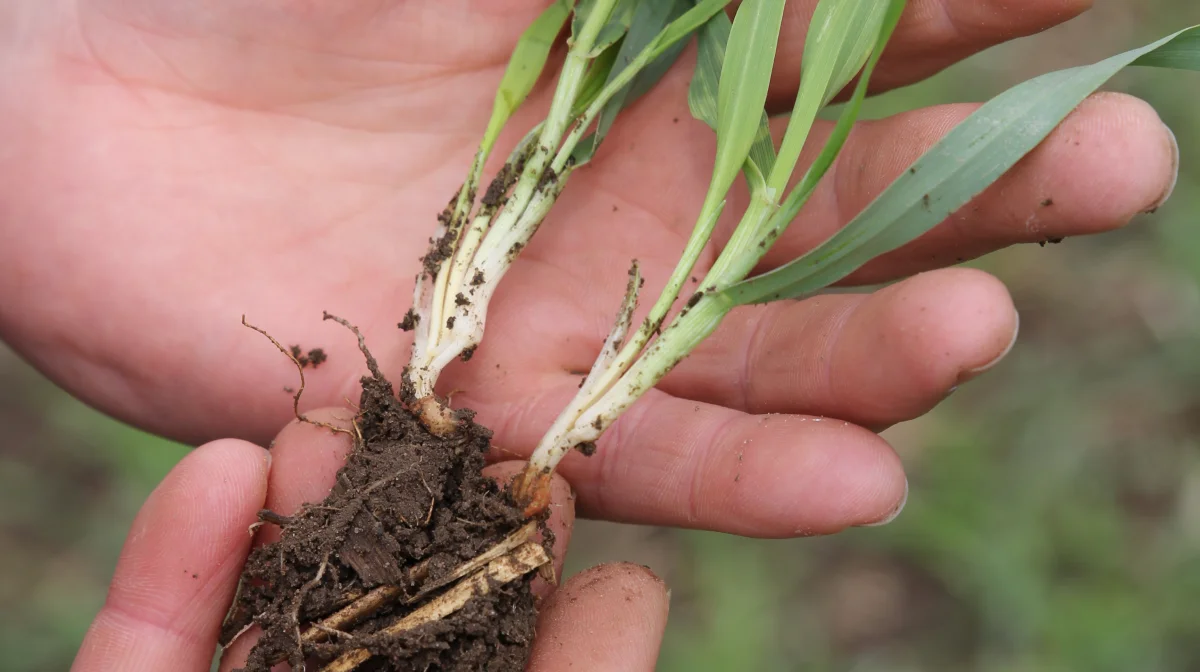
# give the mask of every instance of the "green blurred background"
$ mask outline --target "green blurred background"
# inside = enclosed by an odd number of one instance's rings
[[[1022,316],[1022,336],[1011,356],[989,375],[962,388],[934,413],[886,433],[909,467],[912,491],[905,514],[891,526],[818,539],[759,542],[720,535],[581,522],[568,563],[569,573],[606,560],[633,560],[653,567],[673,588],[672,616],[660,670],[779,670],[1049,672],[1200,671],[1200,111],[1200,75],[1141,70],[1121,75],[1110,87],[1147,98],[1176,132],[1184,152],[1181,180],[1172,203],[1121,232],[1042,248],[1032,244],[998,253],[977,264],[1006,280]],[[99,604],[128,526],[141,501],[185,450],[103,418],[57,390],[7,351],[0,353],[0,605],[0,646],[6,670],[65,670]],[[918,86],[873,101],[873,116],[937,102],[981,100],[1040,72],[1099,59],[1200,20],[1197,0],[1100,0],[1093,12],[1065,26],[990,51]]]

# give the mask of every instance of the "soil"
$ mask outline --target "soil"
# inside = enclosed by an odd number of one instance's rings
[[[311,670],[352,649],[366,648],[374,655],[361,670],[462,670],[517,671],[525,668],[534,633],[536,610],[530,587],[534,574],[475,597],[459,612],[395,636],[376,633],[419,606],[400,599],[364,621],[315,641],[302,641],[301,633],[378,586],[396,586],[411,596],[511,534],[527,522],[507,492],[481,473],[491,432],[473,422],[471,413],[460,411],[458,431],[447,437],[434,436],[396,397],[394,389],[369,358],[374,375],[363,378],[360,411],[355,422],[355,445],[329,496],[318,504],[307,504],[291,518],[264,511],[259,518],[282,529],[280,541],[255,548],[244,569],[239,591],[221,634],[225,645],[252,623],[264,630],[244,669],[248,672],[265,672],[284,659],[295,668],[306,662]]]

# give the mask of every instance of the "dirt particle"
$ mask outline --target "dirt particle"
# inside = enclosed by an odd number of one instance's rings
[[[421,260],[424,270],[431,277],[436,277],[439,269],[443,262],[454,254],[454,246],[457,239],[456,232],[452,226],[440,239],[431,239],[429,252]]]
[[[406,313],[398,326],[403,331],[413,331],[419,323],[420,319],[420,315],[416,313],[415,309],[410,308]]]
[[[466,362],[470,361],[474,355],[478,346],[474,345],[463,350],[460,356],[461,361]]]
[[[456,317],[454,316],[447,317],[446,326],[447,329],[453,329],[456,322]]]
[[[489,185],[481,201],[482,205],[489,208],[497,208],[504,199],[505,195],[517,179],[523,166],[516,166],[512,164],[506,164]]]
[[[537,185],[537,190],[543,190],[548,187],[557,183],[558,177],[557,173],[551,167],[547,167]]]
[[[293,345],[288,348],[290,353],[301,368],[306,368],[311,367],[315,369],[321,364],[327,361],[328,357],[322,348],[314,348],[305,353],[299,345]]]
[[[685,308],[690,309],[699,303],[705,294],[702,290],[693,294],[689,299],[685,307]]]
[[[1051,198],[1046,198],[1040,202],[1040,207],[1050,207],[1054,205],[1054,200]]]
[[[480,270],[476,270],[475,274],[474,274],[470,283],[473,286],[479,286],[484,284],[485,280],[484,273]]]
[[[455,304],[458,306],[464,306],[470,304],[469,299],[462,293],[460,292],[455,295]]]
[[[588,457],[590,457],[595,454],[597,447],[594,442],[587,441],[579,444],[575,447],[579,452]]]

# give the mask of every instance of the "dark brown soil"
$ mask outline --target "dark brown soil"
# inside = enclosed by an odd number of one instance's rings
[[[267,672],[273,663],[288,660],[294,668],[306,660],[311,670],[350,649],[366,647],[375,655],[361,670],[524,670],[533,637],[536,613],[529,576],[474,598],[458,613],[395,637],[373,634],[420,605],[404,605],[402,600],[348,630],[350,637],[332,634],[323,642],[298,643],[301,632],[379,585],[400,585],[408,596],[506,537],[526,522],[506,491],[481,473],[491,433],[463,413],[461,428],[449,438],[434,437],[396,398],[391,384],[377,374],[365,379],[356,427],[361,436],[337,477],[337,485],[323,502],[307,505],[291,518],[264,511],[263,520],[282,527],[281,541],[254,549],[247,563],[238,595],[221,635],[224,645],[252,622],[265,631],[246,662],[246,672]]]

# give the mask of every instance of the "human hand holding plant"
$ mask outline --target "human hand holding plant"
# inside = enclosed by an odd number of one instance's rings
[[[311,376],[305,402],[325,406],[351,395],[362,367],[352,345],[314,319],[321,307],[361,322],[386,371],[400,368],[410,345],[393,330],[398,311],[407,301],[432,218],[458,184],[486,122],[495,83],[514,40],[546,2],[286,4],[92,0],[6,3],[2,15],[0,123],[12,139],[0,156],[0,218],[7,224],[0,291],[0,327],[5,338],[50,375],[89,402],[144,427],[193,442],[227,434],[263,440],[288,417],[279,387],[291,382],[286,365],[236,324],[241,313],[292,341],[325,347],[333,358]],[[829,531],[886,518],[903,497],[904,475],[886,443],[867,431],[922,414],[955,385],[1005,352],[1017,325],[1002,286],[980,273],[955,270],[922,275],[872,295],[835,297],[734,311],[722,328],[607,435],[599,459],[565,463],[586,515],[777,536]],[[636,150],[602,152],[578,175],[492,302],[489,338],[470,363],[447,370],[440,389],[479,411],[507,455],[525,455],[569,398],[607,330],[624,278],[612,270],[636,256],[651,291],[665,280],[690,229],[709,176],[712,133],[690,119],[684,99],[690,59],[686,59],[613,128],[608,145]],[[1158,203],[1170,189],[1176,160],[1169,134],[1148,106],[1124,96],[1102,96],[1084,105],[1049,142],[973,205],[921,240],[868,266],[853,280],[873,282],[951,263],[1012,243],[1108,230]],[[944,106],[860,126],[805,212],[763,263],[777,264],[812,246],[861,208],[972,106]],[[881,88],[914,81],[988,44],[1041,29],[1085,9],[1083,0],[1030,1],[996,12],[983,0],[913,2],[874,80]],[[789,5],[780,48],[781,62],[797,63],[812,2]],[[792,101],[797,70],[781,67],[770,96],[776,107]],[[714,239],[727,239],[740,206],[732,201]],[[522,129],[537,114],[520,112],[511,126]],[[806,420],[826,415],[859,425]],[[1037,210],[1048,191],[1056,206]]]
[[[250,554],[221,642],[256,623],[265,630],[246,667],[263,671],[284,658],[296,665],[313,654],[329,662],[328,670],[348,670],[376,655],[419,666],[431,655],[466,670],[485,659],[511,670],[524,665],[524,653],[509,661],[501,632],[532,631],[528,578],[504,588],[548,561],[545,550],[527,540],[531,526],[480,472],[492,433],[444,409],[433,388],[448,363],[474,355],[499,283],[555,203],[568,177],[598,155],[610,98],[618,109],[636,96],[618,95],[632,74],[700,26],[698,73],[691,77],[687,107],[717,131],[716,165],[687,245],[647,318],[633,319],[643,276],[634,264],[621,314],[579,391],[546,432],[512,491],[527,517],[543,510],[551,499],[550,474],[572,447],[588,453],[606,430],[702,343],[737,306],[806,295],[848,277],[871,274],[871,259],[892,254],[965,206],[1036,147],[1092,91],[1127,64],[1197,68],[1195,29],[1092,66],[1041,77],[995,99],[934,145],[841,230],[811,251],[771,271],[768,252],[792,246],[784,230],[802,211],[811,218],[830,169],[855,155],[843,151],[868,83],[906,2],[819,3],[806,41],[798,94],[781,145],[775,149],[764,113],[776,67],[777,43],[786,10],[783,0],[747,0],[730,29],[724,0],[673,0],[668,4],[619,0],[559,0],[521,38],[464,187],[444,212],[417,282],[414,306],[400,326],[416,332],[410,361],[399,380],[402,406],[358,333],[371,373],[352,427],[354,445],[330,495],[290,517],[267,511],[259,515],[284,531],[281,539]],[[778,509],[778,493],[754,487],[779,481],[780,455],[760,449],[745,462],[743,450],[694,455],[647,473],[631,472],[645,484],[621,502],[650,522],[664,490],[687,489],[687,525],[715,526],[696,512],[701,498],[733,523],[716,527],[755,535],[789,517]],[[854,439],[872,436],[843,422],[831,444],[843,464],[813,464],[811,449],[796,472],[809,479],[804,515],[816,518],[859,496],[870,468],[838,469],[874,458],[878,480],[898,484],[890,452]],[[573,15],[571,41],[547,114],[501,174],[482,200],[480,214],[471,214],[486,159],[506,119],[525,97],[564,20]],[[712,428],[694,400],[692,422],[673,423],[668,409],[641,404],[643,418],[674,431],[699,429],[706,441],[752,443],[764,423],[744,432],[730,420]],[[834,129],[813,129],[817,113],[863,68],[861,79]],[[975,367],[954,367],[955,380],[988,367],[1013,342],[1016,315],[1005,310],[1009,325],[998,351]],[[408,650],[419,623],[451,633],[452,650],[427,642]],[[743,214],[735,229],[717,232],[727,199]],[[479,638],[468,604],[498,613]],[[903,504],[901,489],[883,487],[895,504],[867,520],[888,520]],[[1167,132],[1167,177],[1151,208],[1169,193],[1175,150]],[[751,192],[748,203],[726,193],[743,169]],[[509,411],[491,422],[504,429],[526,419],[527,413]],[[1043,181],[1032,186],[1043,209],[1056,203]],[[827,346],[816,358],[832,378],[832,354]],[[844,511],[824,525],[835,530],[853,517]],[[685,291],[692,297],[673,319],[667,316]],[[620,494],[601,478],[594,496]],[[14,22],[23,30],[37,22],[31,11]],[[543,263],[570,261],[568,245]],[[639,230],[636,253],[654,253]],[[822,531],[794,524],[785,535]],[[843,337],[850,321],[844,317],[834,333]],[[610,460],[598,464],[601,475],[614,471]],[[584,137],[598,117],[594,143]],[[1024,219],[1027,235],[1038,216]]]
[[[184,459],[149,498],[135,522],[124,549],[105,606],[93,623],[72,669],[76,672],[156,672],[160,670],[208,670],[219,630],[252,538],[246,531],[264,506],[289,515],[301,503],[322,497],[350,446],[345,437],[300,422],[283,429],[270,453],[242,441],[222,440],[201,447]],[[565,583],[543,606],[530,671],[564,670],[566,656],[593,669],[635,672],[652,669],[667,616],[666,587],[644,568],[621,564],[597,566]],[[556,491],[551,529],[556,532],[556,558],[563,558],[575,512],[564,483]],[[242,664],[252,638],[243,638],[224,654],[221,669],[225,671]],[[345,411],[318,411],[312,416],[335,423],[346,417]],[[520,468],[511,463],[491,466],[490,473],[499,478]],[[265,527],[260,538],[276,531]]]

